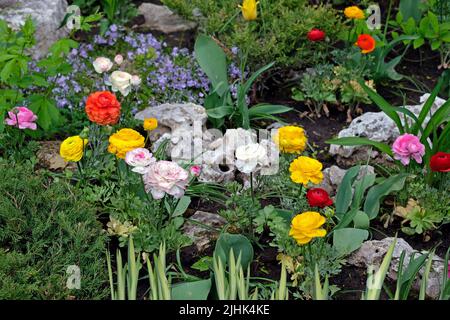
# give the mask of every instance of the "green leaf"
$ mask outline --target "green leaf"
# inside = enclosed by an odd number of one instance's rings
[[[393,156],[393,154],[390,146],[384,143],[373,141],[367,138],[357,137],[341,137],[343,138],[338,138],[327,140],[326,143],[331,144],[346,146],[361,146],[370,145],[375,147],[382,152],[388,154],[388,155]]]
[[[0,73],[0,78],[3,83],[6,83],[12,74],[13,74],[14,68],[16,68],[16,61],[15,59],[13,60],[9,60],[4,66]]]
[[[400,118],[395,108],[389,104],[386,100],[377,93],[367,86],[363,81],[359,81],[359,83],[370,98],[384,113],[394,121],[398,128],[400,132],[400,134],[404,134],[404,129]]]
[[[172,285],[172,289],[171,296],[173,300],[206,300],[209,294],[211,287],[211,279],[205,279],[207,280],[202,280],[190,282],[181,283]]]
[[[227,262],[231,248],[235,256],[238,257],[241,253],[241,265],[245,271],[253,260],[254,251],[252,246],[249,240],[245,236],[238,234],[234,234],[222,233],[216,243],[214,255],[218,255],[224,264],[225,266]]]
[[[279,114],[287,112],[292,110],[292,108],[281,105],[261,104],[257,104],[259,105],[254,106],[249,109],[249,116],[251,117],[256,115],[267,114]]]
[[[352,199],[352,186],[353,182],[359,174],[360,166],[354,166],[348,170],[344,176],[342,181],[338,188],[336,196],[336,217],[342,218],[347,211],[350,206]]]
[[[219,107],[211,109],[206,109],[206,110],[208,117],[216,119],[220,119],[230,115],[233,113],[234,109],[233,107],[229,106],[222,106],[220,107]]]
[[[199,35],[196,40],[195,45],[195,56],[197,61],[202,69],[211,81],[213,88],[217,88],[220,83],[228,83],[227,68],[226,57],[224,51],[220,47],[211,37],[204,35]],[[217,91],[218,95],[221,96],[228,90],[225,86],[221,86],[220,90]]]
[[[347,255],[356,250],[362,245],[363,241],[367,239],[369,235],[368,231],[359,229],[351,228],[345,228],[341,229],[333,231],[333,247],[341,256]]]
[[[420,48],[425,42],[425,39],[421,37],[416,39],[413,42],[413,48],[416,49]]]
[[[370,220],[368,216],[365,212],[361,211],[357,211],[354,218],[353,217],[354,226],[355,228],[360,229],[368,230],[370,225]]]
[[[440,77],[440,78],[437,84],[434,88],[426,102],[424,104],[421,110],[417,120],[414,125],[411,133],[417,136],[419,132],[419,128],[422,128],[422,125],[426,117],[428,116],[431,109],[434,103],[434,102],[440,91],[444,81],[444,77]]]
[[[412,17],[415,21],[419,21],[422,15],[422,12],[420,8],[421,2],[421,0],[401,0],[399,6],[399,14],[400,12],[403,18],[403,21],[407,20]]]
[[[392,192],[401,190],[403,188],[405,181],[409,174],[397,174],[386,179],[381,183],[369,189],[364,206],[364,212],[368,215],[371,220],[375,218],[378,214],[380,207],[380,202],[382,198],[386,196]]]
[[[40,127],[46,131],[48,131],[50,128],[59,124],[62,119],[54,101],[54,100],[38,95],[34,95],[29,97],[30,103],[29,108],[38,116],[37,123]]]
[[[180,216],[183,215],[189,206],[191,202],[191,198],[188,196],[182,196],[178,201],[177,206],[176,206],[172,215],[172,217]]]
[[[428,138],[435,128],[438,128],[441,124],[445,122],[450,112],[450,100],[449,100],[443,104],[440,108],[438,108],[431,118],[426,127],[421,137],[421,141],[424,145]]]

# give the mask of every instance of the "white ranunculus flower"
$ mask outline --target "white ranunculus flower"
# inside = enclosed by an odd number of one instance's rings
[[[103,57],[99,57],[94,60],[93,65],[96,72],[101,74],[102,73],[107,72],[112,68],[113,64],[109,58]]]
[[[110,76],[110,82],[112,86],[112,91],[115,92],[120,91],[121,95],[127,96],[129,93],[131,89],[131,80],[132,76],[129,73],[121,71],[114,71]]]
[[[244,145],[237,148],[235,152],[236,162],[235,164],[238,170],[244,173],[248,174],[254,171],[258,165],[262,166],[267,165],[268,162],[267,151],[265,147],[257,143],[249,143],[251,144]]]
[[[134,86],[139,86],[141,83],[141,78],[137,75],[133,75],[131,79],[131,84]]]
[[[118,54],[117,54],[114,59],[114,61],[117,65],[121,66],[120,65],[123,63],[124,59],[122,55]]]

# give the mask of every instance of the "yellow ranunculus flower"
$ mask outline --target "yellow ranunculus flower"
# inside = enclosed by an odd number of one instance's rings
[[[307,141],[303,128],[295,126],[285,126],[277,130],[279,131],[274,135],[274,141],[278,146],[280,150],[285,153],[295,153],[299,154],[299,153],[303,152],[306,147]]]
[[[365,19],[365,14],[363,10],[356,6],[351,6],[346,8],[345,7],[344,13],[347,18],[352,19],[358,19],[360,20]]]
[[[290,164],[289,170],[291,174],[291,180],[296,183],[301,183],[305,186],[307,186],[308,182],[312,182],[314,184],[319,184],[323,181],[322,165],[320,162],[312,158],[304,156],[301,156],[296,159]]]
[[[79,136],[73,136],[66,139],[61,143],[60,150],[60,155],[65,161],[70,162],[76,162],[80,161],[83,156],[84,147],[87,143],[88,141],[87,139],[83,139]]]
[[[259,2],[258,0],[258,2],[255,0],[243,0],[243,2],[242,6],[240,5],[239,4],[239,8],[241,8],[244,19],[248,21],[256,20],[257,16],[257,6]]]
[[[326,234],[326,230],[319,228],[324,224],[326,220],[320,213],[308,211],[297,215],[292,219],[289,235],[295,239],[299,245],[303,245],[309,243],[313,238],[318,237],[324,237]]]
[[[126,129],[122,129],[110,136],[109,141],[108,152],[115,154],[119,158],[124,159],[127,152],[134,149],[144,147],[145,141],[144,137],[136,131],[132,129],[124,128]]]
[[[146,118],[144,121],[144,122],[143,126],[146,131],[151,131],[157,128],[158,126],[158,122],[156,118]]]

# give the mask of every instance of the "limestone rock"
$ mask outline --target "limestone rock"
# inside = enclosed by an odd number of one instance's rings
[[[338,187],[341,183],[343,178],[346,174],[347,170],[341,168],[335,165],[330,167],[323,170],[323,174],[324,178],[322,183],[318,186],[326,190],[329,194],[334,195],[336,192]],[[367,174],[374,174],[374,167],[370,166],[363,165],[360,169],[358,176],[357,175],[357,180],[361,179],[365,172],[367,171],[366,175]]]
[[[197,248],[198,251],[201,252],[205,250],[210,246],[211,242],[217,240],[219,235],[219,231],[214,231],[210,229],[220,229],[226,222],[226,220],[220,216],[216,214],[211,213],[202,211],[197,211],[189,219],[199,223],[200,224],[193,223],[189,221],[184,224],[183,229],[184,233],[191,238]],[[205,225],[211,228],[204,227],[201,225]]]
[[[184,104],[164,104],[147,108],[145,110],[138,112],[135,116],[136,119],[141,120],[152,117],[158,119],[158,128],[151,132],[150,139],[155,142],[153,146],[153,151],[155,151],[163,140],[170,139],[170,144],[167,150],[167,154],[175,161],[190,160],[201,154],[203,134],[205,127],[207,116],[205,109],[201,106],[190,103]]]
[[[164,41],[170,46],[193,48],[193,44],[195,43],[195,39],[197,24],[194,22],[186,20],[175,13],[165,6],[149,3],[142,3],[138,9],[138,12],[144,23],[133,26],[134,29],[139,32],[150,32],[157,36],[164,35]]]
[[[66,13],[67,5],[66,0],[20,0],[16,1],[4,0],[0,0],[0,19],[4,19],[12,29],[18,30],[25,22],[26,18],[30,15],[35,23],[36,29],[35,38],[36,36],[36,43],[32,53],[35,59],[41,58],[45,56],[49,47],[56,41],[68,34],[68,29],[65,27],[58,29]]]
[[[348,128],[344,129],[338,133],[338,138],[347,137],[364,137],[374,141],[381,142],[388,144],[392,144],[399,134],[396,124],[383,112],[367,112],[352,121]],[[361,147],[330,145],[330,154],[337,156],[337,163],[345,165],[350,165],[362,161],[367,160],[368,152],[371,148],[365,146]],[[405,108],[418,116],[423,107],[423,105],[431,94],[425,94],[420,99],[421,105],[405,106]],[[431,109],[431,113],[433,113],[446,102],[437,96]],[[373,159],[377,157],[381,154],[374,147],[370,155]],[[389,156],[383,155],[384,158],[378,162],[386,163],[386,161],[393,160]],[[428,123],[430,116],[428,115],[424,121],[424,126]],[[404,122],[404,113],[399,113],[400,119]],[[413,121],[408,118],[409,125]]]
[[[242,129],[229,129],[223,134],[218,130],[206,130],[207,115],[205,109],[201,106],[190,103],[185,104],[165,104],[148,108],[136,114],[135,118],[141,120],[151,117],[158,119],[158,128],[150,133],[150,139],[153,143],[152,150],[156,150],[164,140],[171,140],[166,151],[172,160],[182,163],[193,163],[203,166],[199,180],[205,182],[225,183],[234,180],[236,171],[235,162],[235,151],[240,146],[258,141],[256,133]],[[270,138],[266,139],[260,139],[259,143],[268,151],[269,163],[264,167],[259,169],[261,174],[271,174],[272,168],[276,169],[278,162],[278,150]]]
[[[369,265],[373,265],[377,268],[379,267],[394,238],[386,238],[382,240],[373,240],[364,242],[360,248],[349,257],[348,262],[351,265],[362,267],[368,267]],[[402,238],[398,238],[394,251],[387,277],[392,280],[396,280],[399,266],[399,262],[402,251],[406,251],[403,271],[409,263],[410,257],[413,253],[419,254],[419,252],[415,250]],[[432,298],[437,298],[439,295],[444,269],[444,260],[441,258],[435,255],[433,261],[428,281],[427,282],[426,295]],[[413,283],[413,287],[416,291],[420,289],[420,280],[418,279]],[[419,271],[420,275],[423,275],[424,271],[424,267]]]
[[[76,167],[75,163],[65,162],[58,152],[60,147],[61,141],[42,141],[38,144],[40,144],[40,148],[37,153],[37,157],[39,165],[50,170],[61,170],[67,167],[71,169],[75,169]]]

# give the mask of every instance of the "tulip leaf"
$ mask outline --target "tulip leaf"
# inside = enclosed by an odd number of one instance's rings
[[[360,247],[363,241],[367,239],[369,234],[367,230],[358,229],[354,228],[344,228],[333,231],[333,246],[339,254],[343,256],[347,255],[356,250]]]
[[[340,218],[342,218],[349,208],[352,201],[352,185],[358,174],[361,166],[354,166],[347,171],[343,178],[341,183],[338,188],[336,198],[336,215]]]
[[[196,40],[195,45],[195,57],[200,66],[210,80],[214,89],[219,96],[223,96],[228,89],[228,86],[220,85],[224,83],[228,83],[227,70],[226,55],[222,49],[211,37],[204,35],[199,35]]]
[[[362,146],[369,145],[373,146],[378,149],[382,152],[387,154],[391,156],[393,156],[393,154],[391,148],[387,144],[375,141],[373,141],[367,138],[359,137],[341,137],[343,138],[330,139],[326,141],[326,143],[344,146]]]
[[[186,282],[173,285],[172,288],[171,296],[173,300],[206,300],[209,294],[211,287],[211,279],[205,279],[207,280],[202,280],[190,282]]]
[[[365,230],[369,229],[370,224],[370,220],[368,216],[365,212],[361,211],[357,211],[356,214],[353,219],[354,227],[360,229],[365,229]]]
[[[175,208],[173,214],[172,212],[172,217],[180,216],[183,215],[189,206],[191,202],[191,198],[188,196],[184,196],[179,199],[179,200],[176,207]]]
[[[378,214],[380,207],[380,203],[381,199],[389,194],[394,191],[398,191],[402,189],[404,185],[406,179],[409,175],[404,173],[405,174],[398,174],[390,177],[386,179],[381,183],[369,189],[364,206],[364,212],[368,215],[371,220],[375,218]]]
[[[241,265],[245,271],[253,260],[254,251],[252,246],[249,240],[245,236],[238,234],[233,234],[223,233],[219,238],[216,243],[214,255],[218,255],[224,264],[226,266],[231,249],[233,250],[233,254],[237,257],[241,254]]]

